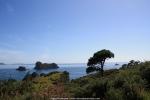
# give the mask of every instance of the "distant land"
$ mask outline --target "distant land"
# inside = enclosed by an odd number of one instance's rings
[[[0,63],[0,65],[5,65],[5,63]]]

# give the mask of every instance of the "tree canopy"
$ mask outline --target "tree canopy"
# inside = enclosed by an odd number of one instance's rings
[[[104,49],[99,51],[95,53],[94,53],[93,57],[90,57],[87,64],[88,68],[86,70],[87,74],[88,73],[95,71],[101,71],[103,76],[103,69],[105,61],[110,58],[114,58],[114,53],[113,53],[109,50]]]

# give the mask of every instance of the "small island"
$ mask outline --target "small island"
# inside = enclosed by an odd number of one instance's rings
[[[119,66],[118,62],[117,64],[116,62],[115,66]]]
[[[15,70],[22,71],[26,71],[26,67],[22,66],[20,66]]]
[[[36,62],[35,67],[34,69],[38,70],[47,69],[56,69],[60,67],[55,63],[48,63]]]
[[[0,65],[5,65],[5,63],[0,63]]]

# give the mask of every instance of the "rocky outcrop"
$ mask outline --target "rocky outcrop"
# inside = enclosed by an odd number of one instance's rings
[[[47,69],[55,69],[59,68],[57,64],[55,63],[48,63],[36,62],[35,67],[34,69],[38,70]]]
[[[26,67],[22,66],[20,66],[15,70],[22,71],[26,71]]]

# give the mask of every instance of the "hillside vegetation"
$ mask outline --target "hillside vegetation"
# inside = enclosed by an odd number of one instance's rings
[[[84,98],[88,97],[101,98],[101,100],[149,100],[150,98],[150,62],[147,61],[142,63],[134,61],[130,61],[129,63],[124,65],[119,69],[113,69],[104,71],[104,75],[102,76],[101,77],[101,72],[98,72],[94,74],[90,74],[84,77],[69,81],[69,74],[66,72],[56,72],[50,73],[46,75],[45,74],[41,74],[40,76],[34,74],[30,75],[27,75],[25,79],[22,81],[9,80],[0,82],[0,100],[51,100],[51,98],[56,97],[65,97],[69,98],[73,97]]]
[[[104,76],[102,77],[100,73],[98,73],[81,78],[74,80],[71,81],[70,86],[71,93],[73,94],[73,97],[93,97],[98,98],[96,97],[106,100],[149,100],[150,98],[150,75],[150,62],[139,63],[135,62],[131,63],[131,61],[127,66],[123,65],[123,67],[119,69],[114,69],[108,70],[104,72]]]

